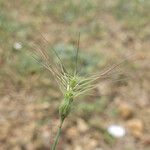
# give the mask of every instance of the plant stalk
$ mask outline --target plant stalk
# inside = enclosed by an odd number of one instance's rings
[[[55,138],[54,142],[51,148],[51,150],[56,150],[56,147],[59,141],[60,136],[62,128],[62,127],[64,120],[61,120],[60,125],[58,129],[57,134]]]

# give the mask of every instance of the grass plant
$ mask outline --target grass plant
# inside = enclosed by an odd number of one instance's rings
[[[91,76],[85,76],[79,74],[78,63],[79,52],[80,34],[79,34],[76,51],[75,53],[74,66],[73,72],[68,71],[64,64],[62,60],[55,49],[52,49],[53,54],[54,53],[58,60],[58,62],[57,64],[53,62],[46,50],[41,50],[40,48],[36,48],[34,49],[35,51],[33,58],[50,72],[54,77],[59,86],[61,91],[63,95],[63,99],[59,107],[59,111],[60,123],[54,142],[52,145],[51,150],[56,150],[57,144],[58,144],[62,129],[63,124],[66,119],[70,113],[72,108],[73,102],[75,99],[75,98],[84,93],[91,90],[97,86],[97,82],[99,79],[109,77],[110,75],[109,73],[123,63],[126,59],[115,65],[114,65],[102,72]],[[44,44],[49,44],[49,42],[41,35],[43,39],[46,43]],[[39,61],[39,57],[40,55],[41,59]]]

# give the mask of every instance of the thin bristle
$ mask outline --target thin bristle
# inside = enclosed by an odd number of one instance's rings
[[[78,65],[78,58],[79,52],[80,38],[80,32],[79,32],[77,44],[76,55],[75,60],[76,58],[75,62],[75,66],[74,75],[77,75]]]
[[[51,47],[53,46],[50,46],[52,50],[56,56],[59,61],[59,63],[61,67],[63,73],[67,73],[67,71],[62,61],[57,52],[54,48]],[[43,36],[41,32],[38,31],[38,32],[41,36],[46,45],[51,45],[49,41]]]
[[[117,68],[118,70],[120,66],[124,63],[130,59],[128,58],[130,58],[134,55],[132,54],[129,55],[119,62],[120,63],[115,64],[107,69],[106,68],[103,72],[102,70],[101,72],[91,76],[92,78],[101,79],[103,77],[107,77],[105,76],[109,75],[109,73],[111,73],[115,71]]]

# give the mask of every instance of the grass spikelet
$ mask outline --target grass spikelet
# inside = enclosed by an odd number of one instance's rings
[[[34,45],[34,53],[33,58],[50,72],[54,77],[58,84],[63,95],[63,99],[59,107],[60,125],[57,132],[54,142],[51,148],[51,150],[56,150],[57,145],[59,141],[60,133],[61,135],[62,126],[65,120],[68,116],[70,114],[73,102],[76,97],[96,87],[97,86],[97,82],[99,79],[108,78],[111,74],[112,71],[119,67],[122,63],[126,61],[127,59],[122,60],[120,63],[114,65],[106,70],[102,72],[88,77],[78,75],[78,62],[79,48],[80,38],[80,34],[79,34],[77,43],[77,47],[75,57],[74,69],[73,73],[69,73],[63,63],[63,62],[57,52],[52,48],[52,51],[57,58],[58,60],[58,64],[57,64],[53,61],[52,60],[46,51],[47,50],[42,50],[41,47],[38,47]],[[41,33],[40,34],[43,39],[46,45],[50,43],[45,39]],[[39,57],[40,55],[41,59],[39,61]]]

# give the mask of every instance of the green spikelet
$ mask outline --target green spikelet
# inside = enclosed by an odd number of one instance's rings
[[[73,99],[73,94],[72,90],[70,90],[66,92],[64,99],[62,103],[59,108],[59,112],[61,120],[61,121],[65,121],[64,120],[69,114],[71,110]]]

